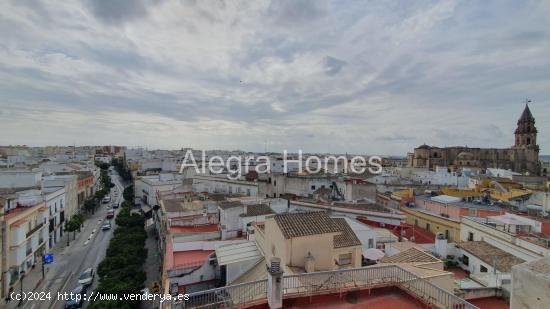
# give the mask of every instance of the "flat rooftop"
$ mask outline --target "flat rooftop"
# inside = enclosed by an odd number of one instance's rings
[[[355,308],[384,309],[396,308],[403,309],[415,309],[426,308],[426,304],[424,304],[400,289],[396,287],[391,287],[387,288],[381,288],[356,292],[350,292],[343,295],[337,294],[319,295],[312,297],[305,297],[289,299],[285,299],[283,303],[283,308],[310,308],[314,309],[321,308],[344,308],[348,309]],[[253,308],[269,308],[268,304],[252,307]]]
[[[440,200],[433,200],[431,195],[418,195],[416,197],[415,195],[415,200],[421,200],[434,202],[443,204],[447,204],[452,205],[463,208],[474,208],[488,210],[498,211],[502,211],[504,209],[502,209],[496,205],[480,204],[473,203],[460,201],[456,201],[442,202],[440,198]],[[447,198],[443,198],[444,201]]]

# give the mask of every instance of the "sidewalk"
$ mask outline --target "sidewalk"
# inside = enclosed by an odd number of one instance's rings
[[[147,257],[146,261],[144,265],[144,269],[146,273],[145,287],[150,289],[150,293],[154,293],[151,290],[152,283],[155,281],[161,283],[160,273],[161,261],[160,254],[158,250],[155,230],[154,225],[147,228],[146,227],[147,237],[145,246],[147,250]],[[144,301],[141,305],[142,308],[159,308],[159,302],[148,301]]]

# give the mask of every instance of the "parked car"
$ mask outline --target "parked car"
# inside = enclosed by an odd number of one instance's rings
[[[65,309],[73,309],[82,308],[82,306],[84,302],[84,296],[86,293],[86,287],[82,285],[80,285],[71,291],[72,294],[69,294],[70,299],[67,300],[65,304]]]
[[[110,219],[114,218],[114,211],[115,210],[111,209],[107,211],[107,214],[106,218],[108,219]]]
[[[90,285],[93,281],[95,274],[94,269],[92,268],[87,268],[87,269],[83,271],[80,275],[78,282],[80,284],[86,286]]]
[[[111,228],[111,224],[109,223],[105,223],[103,224],[101,229],[104,231],[110,230]]]
[[[113,209],[115,209],[119,208],[120,205],[118,203],[114,203],[112,206]]]
[[[102,203],[109,203],[111,199],[109,195],[108,195],[104,197],[102,201]]]

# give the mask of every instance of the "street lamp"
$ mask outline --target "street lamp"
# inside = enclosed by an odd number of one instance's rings
[[[20,272],[20,296],[19,300],[18,307],[21,307],[22,305],[23,299],[22,294],[23,296],[23,280],[25,276],[25,272],[26,271],[22,270]]]

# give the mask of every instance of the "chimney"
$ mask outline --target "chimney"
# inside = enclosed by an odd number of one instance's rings
[[[315,272],[315,260],[313,256],[308,251],[308,255],[305,259],[305,270],[308,274],[309,273]]]
[[[272,257],[270,262],[271,264],[269,268],[268,279],[267,293],[268,303],[270,309],[277,309],[282,308],[283,290],[283,272],[281,269],[281,262],[280,258],[276,257]]]
[[[435,251],[438,256],[443,259],[447,257],[447,240],[444,234],[442,233],[437,233],[436,237],[435,238]]]

